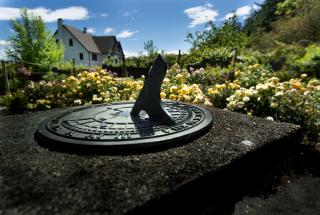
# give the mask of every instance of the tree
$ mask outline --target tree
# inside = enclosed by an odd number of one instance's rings
[[[144,50],[147,51],[148,56],[151,58],[155,57],[155,56],[158,52],[158,50],[156,46],[155,47],[154,42],[153,40],[149,40],[146,42],[144,42]]]
[[[279,2],[277,5],[277,11],[275,12],[277,15],[281,15],[286,14],[284,15],[289,15],[301,4],[301,0],[286,0],[282,2]]]
[[[208,22],[206,28],[203,32],[197,32],[194,34],[188,33],[186,41],[190,42],[193,46],[191,51],[197,49],[202,50],[206,49],[225,48],[243,48],[248,45],[248,38],[244,32],[242,32],[241,25],[238,21],[237,17],[238,16],[234,15],[223,23],[221,27],[217,28],[212,22]]]
[[[246,19],[244,27],[245,33],[246,31],[248,35],[254,34],[258,29],[262,29],[262,30],[267,32],[272,30],[272,22],[276,21],[279,17],[276,14],[278,7],[278,3],[280,3],[284,1],[285,0],[265,0],[262,4],[258,4],[259,7],[260,5],[260,9],[255,11]]]
[[[290,44],[297,43],[302,44],[306,43],[307,44],[314,42],[320,42],[320,0],[284,0],[280,1],[266,0],[262,6],[260,11],[255,12],[249,19],[250,23],[246,25],[245,29],[251,31],[247,31],[250,35],[251,43],[251,47],[258,49],[261,51],[268,51],[278,45],[274,41],[279,41],[283,43]],[[270,20],[266,25],[262,24],[261,20]],[[262,11],[270,11],[267,13]],[[270,26],[267,29],[266,26]]]
[[[27,9],[22,9],[20,13],[22,18],[20,19],[11,20],[10,24],[15,34],[9,38],[10,47],[7,51],[8,56],[19,62],[25,63],[34,70],[41,70],[43,71],[39,65],[43,65],[48,68],[50,65],[61,62],[63,55],[63,46],[60,42],[56,43],[55,39],[51,33],[46,28],[45,24],[40,16],[36,16],[32,13],[28,13]]]

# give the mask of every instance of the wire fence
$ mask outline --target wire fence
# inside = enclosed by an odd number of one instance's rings
[[[37,81],[41,80],[46,73],[46,72],[51,71],[52,71],[53,67],[53,66],[46,64],[37,63],[29,62],[24,60],[12,61],[6,61],[2,60],[1,62],[0,60],[0,94],[6,94],[11,92],[10,88],[14,87],[12,86],[10,87],[10,80],[14,80],[17,77],[24,79],[35,81]],[[25,67],[30,67],[36,67],[40,68],[35,70],[35,69],[31,72]],[[72,74],[73,70],[68,72],[68,73]]]

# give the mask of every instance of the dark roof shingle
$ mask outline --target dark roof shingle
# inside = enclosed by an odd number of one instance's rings
[[[66,25],[62,25],[86,48],[89,52],[105,54],[113,52],[112,51],[112,49],[116,43],[120,43],[116,40],[116,36],[94,36],[87,33],[85,33],[71,26]]]
[[[99,49],[101,53],[107,53],[111,52],[111,50],[115,43],[117,42],[115,36],[93,36],[93,41],[94,39],[95,43]]]

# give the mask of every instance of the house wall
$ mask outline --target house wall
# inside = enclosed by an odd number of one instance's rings
[[[95,66],[101,66],[103,57],[99,54],[97,54],[97,61],[93,61],[92,58],[92,53],[89,53],[78,41],[69,31],[62,27],[60,30],[58,26],[58,31],[56,35],[55,34],[56,39],[58,39],[63,42],[64,48],[64,60],[67,61],[72,61],[73,57],[75,59],[75,63],[78,65]],[[73,39],[73,46],[69,46],[69,39]],[[80,60],[80,53],[83,53],[83,60]]]
[[[104,60],[108,58],[108,55],[113,56],[113,58],[117,58],[118,65],[122,63],[122,57],[120,52],[115,55],[105,54],[97,54],[97,61],[93,61],[92,58],[92,53],[88,52],[87,50],[67,29],[63,27],[63,22],[62,20],[58,20],[58,29],[56,35],[55,33],[55,38],[60,40],[63,43],[64,47],[64,60],[67,61],[72,61],[73,57],[74,58],[77,65],[85,65],[90,67],[93,66],[101,66]],[[69,39],[73,39],[73,46],[69,46]],[[80,53],[83,53],[83,60],[80,60]]]
[[[102,62],[103,62],[108,59],[108,56],[113,59],[113,64],[119,65],[122,64],[122,56],[119,55],[121,55],[120,53],[115,55],[113,54],[114,55],[108,54],[102,54],[101,56]],[[116,58],[117,60],[115,60]],[[117,63],[115,62],[117,61]]]

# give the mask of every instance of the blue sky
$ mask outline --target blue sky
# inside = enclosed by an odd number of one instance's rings
[[[252,9],[257,9],[254,3],[258,0],[148,0],[56,0],[52,1],[46,0],[0,0],[0,56],[3,55],[3,48],[7,43],[8,37],[12,34],[8,20],[19,16],[19,8],[24,7],[30,9],[37,15],[41,15],[52,33],[57,29],[56,22],[57,18],[64,18],[64,23],[80,29],[87,27],[92,34],[99,35],[116,35],[118,40],[120,40],[127,57],[143,51],[144,41],[153,40],[158,49],[163,51],[176,53],[179,49],[185,52],[190,48],[190,44],[184,41],[188,31],[193,32],[204,29],[206,22],[210,20],[219,25],[233,10],[243,20],[249,14]]]

